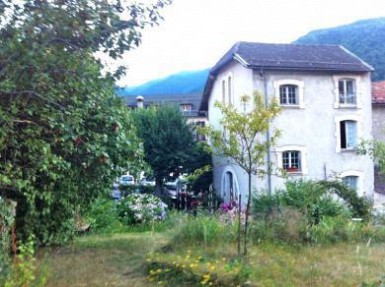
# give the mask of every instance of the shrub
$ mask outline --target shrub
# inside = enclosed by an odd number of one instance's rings
[[[106,198],[97,198],[91,206],[90,210],[87,215],[87,222],[89,222],[91,226],[91,231],[97,233],[112,233],[119,232],[123,230],[123,225],[120,221],[117,213],[116,204],[113,200]]]
[[[141,223],[148,223],[153,221],[162,220],[165,218],[167,205],[161,201],[158,197],[148,194],[131,194],[119,201],[116,206],[118,215],[121,221],[125,224],[129,225]]]
[[[307,222],[306,218],[299,210],[289,207],[283,207],[279,209],[274,209],[268,214],[270,215],[263,218],[258,218],[252,222],[251,229],[251,233],[254,240],[261,241],[268,241],[292,243],[300,243],[306,240],[306,232]]]
[[[11,248],[12,241],[11,236],[12,228],[14,224],[15,214],[15,203],[11,201],[6,201],[0,197],[0,282],[5,277],[7,272],[9,268]]]

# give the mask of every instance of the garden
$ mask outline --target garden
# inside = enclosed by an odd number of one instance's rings
[[[129,194],[118,202],[106,197],[98,198],[82,220],[90,225],[89,231],[82,233],[72,242],[61,246],[50,246],[34,249],[32,239],[23,244],[13,263],[6,268],[8,276],[2,278],[3,286],[384,286],[385,264],[385,217],[378,209],[376,214],[368,202],[353,195],[339,183],[307,181],[288,181],[285,191],[276,191],[272,196],[263,191],[254,193],[248,237],[248,254],[244,255],[238,251],[240,225],[244,226],[244,215],[236,207],[222,204],[213,212],[207,209],[208,203],[203,201],[195,210],[183,211],[168,208],[158,197],[148,194]],[[336,197],[336,193],[345,195]]]

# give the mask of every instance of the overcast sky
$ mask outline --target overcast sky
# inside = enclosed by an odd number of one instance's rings
[[[380,0],[174,0],[173,4],[165,8],[162,13],[165,19],[159,26],[148,28],[144,31],[141,45],[135,50],[128,52],[124,58],[124,65],[128,68],[127,74],[118,84],[122,86],[132,86],[182,71],[197,70],[211,67],[236,41],[246,41],[272,43],[289,43],[313,30],[327,28],[351,23],[358,20],[379,17],[385,17],[385,0]]]

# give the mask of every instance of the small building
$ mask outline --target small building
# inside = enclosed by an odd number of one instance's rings
[[[187,119],[187,123],[192,124],[196,126],[205,126],[207,123],[207,119],[206,112],[199,110],[200,104],[202,97],[202,93],[194,93],[190,94],[165,94],[147,95],[143,96],[139,95],[127,95],[123,96],[124,99],[128,107],[133,108],[143,107],[144,108],[151,106],[172,105],[178,107],[182,114]],[[196,135],[198,140],[205,140],[205,138],[201,135]]]

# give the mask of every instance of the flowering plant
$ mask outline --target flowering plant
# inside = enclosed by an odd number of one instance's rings
[[[121,200],[117,204],[117,210],[120,220],[124,223],[129,225],[133,224],[142,223],[147,223],[155,220],[162,220],[165,218],[167,205],[161,201],[158,197],[148,194],[131,194]]]
[[[226,224],[232,224],[238,221],[239,211],[239,207],[237,202],[236,201],[232,201],[228,203],[222,203],[220,206],[220,221]],[[244,224],[245,220],[245,211],[241,209],[241,223]]]

